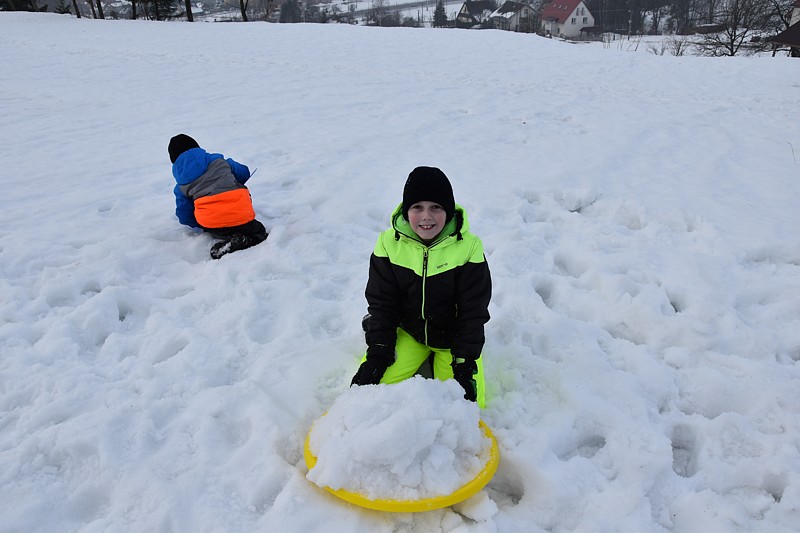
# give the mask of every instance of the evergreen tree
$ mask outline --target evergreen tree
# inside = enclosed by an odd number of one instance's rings
[[[280,12],[279,23],[295,23],[302,22],[303,18],[303,11],[299,0],[287,0],[281,5]]]
[[[303,22],[314,23],[320,20],[319,8],[309,0],[307,0],[303,6],[303,13],[302,18]]]
[[[445,27],[447,24],[447,17],[443,0],[437,0],[436,7],[433,16],[433,27]]]
[[[29,0],[0,0],[0,11],[28,11],[32,10]]]
[[[145,13],[145,17],[152,20],[166,20],[171,18],[176,9],[175,2],[177,0],[144,0],[139,3],[143,5]]]

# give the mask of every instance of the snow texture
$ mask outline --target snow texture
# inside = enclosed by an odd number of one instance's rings
[[[787,57],[716,58],[656,56],[593,44],[575,45],[512,32],[390,29],[335,25],[216,24],[94,20],[47,14],[0,13],[0,143],[3,153],[0,237],[0,530],[4,533],[97,532],[334,532],[339,533],[792,532],[800,520],[800,71]],[[479,413],[498,439],[501,459],[496,477],[472,501],[428,513],[386,514],[346,504],[307,480],[302,443],[313,423],[345,394],[365,348],[361,326],[369,254],[400,198],[405,177],[418,164],[442,167],[485,247],[495,286],[484,354],[489,406]],[[213,261],[208,257],[212,239],[184,228],[175,220],[167,142],[180,131],[258,171],[248,183],[257,215],[271,233],[267,242]]]
[[[479,428],[480,411],[476,403],[463,400],[464,390],[455,380],[441,381],[418,376],[394,385],[374,385],[352,388],[337,399],[327,414],[314,424],[309,440],[309,448],[318,461],[307,477],[320,486],[346,490],[373,500],[418,500],[450,495],[474,479],[488,463],[491,442]]]

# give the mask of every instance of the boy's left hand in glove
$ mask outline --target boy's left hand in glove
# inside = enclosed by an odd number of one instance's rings
[[[455,380],[464,388],[465,392],[464,399],[475,402],[477,398],[477,387],[475,377],[474,377],[477,372],[477,366],[475,360],[463,359],[454,357],[452,365]]]

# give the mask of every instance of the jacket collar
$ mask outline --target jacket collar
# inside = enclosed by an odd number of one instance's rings
[[[431,247],[437,245],[451,237],[456,237],[457,241],[462,239],[462,234],[468,231],[469,225],[466,213],[460,205],[456,204],[454,216],[445,226],[434,242],[426,245],[412,229],[408,221],[402,215],[402,202],[393,212],[391,216],[391,224],[394,231],[396,240],[403,236],[425,246]]]

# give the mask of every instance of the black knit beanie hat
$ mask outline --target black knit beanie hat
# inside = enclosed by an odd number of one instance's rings
[[[447,216],[447,221],[451,220],[455,212],[455,204],[452,186],[445,174],[439,168],[433,167],[421,166],[414,169],[409,175],[404,187],[402,209],[403,216],[408,220],[408,212],[411,206],[421,201],[429,201],[437,203],[443,207]]]
[[[168,149],[171,162],[174,164],[179,156],[190,149],[199,147],[198,143],[190,136],[184,134],[180,134],[171,138],[169,144]]]

